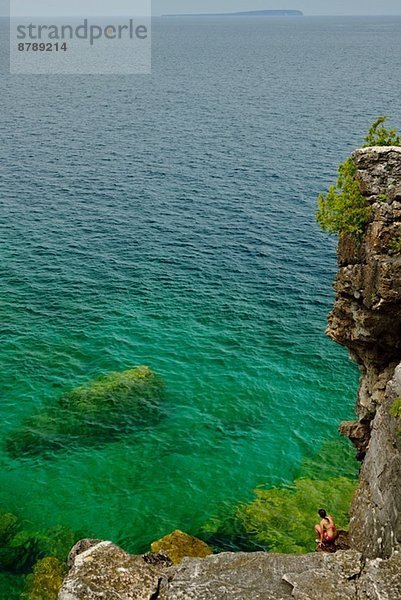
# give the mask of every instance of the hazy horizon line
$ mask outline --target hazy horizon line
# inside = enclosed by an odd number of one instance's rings
[[[194,18],[192,17],[226,18],[235,16],[237,18],[253,18],[252,13],[270,12],[270,10],[256,9],[254,10],[244,10],[216,12],[176,12],[152,14],[152,18]],[[278,18],[303,18],[337,18],[378,17],[401,17],[401,9],[399,13],[373,13],[337,14],[310,14],[300,9],[274,9],[273,12],[277,11],[296,10],[303,14],[293,15],[254,15],[260,18],[267,18],[271,19]],[[51,14],[35,15],[18,15],[0,12],[0,18],[27,18],[31,17],[40,18],[137,18],[145,16],[149,17],[149,15],[141,15],[123,14],[119,15],[103,14],[61,14],[57,15]]]
[[[32,17],[39,18],[132,18],[139,17],[142,15],[134,15],[130,14],[124,15],[108,15],[76,14],[50,15],[20,15],[0,14],[0,18],[27,18]],[[341,18],[372,17],[401,17],[401,12],[399,13],[394,13],[374,14],[370,13],[358,14],[311,14],[303,13],[303,15],[298,15],[298,17],[320,18],[333,18],[337,17]],[[238,13],[171,13],[151,14],[152,18],[163,18],[167,17],[172,18],[176,17],[178,18],[207,17],[221,17],[219,18],[230,17],[243,12],[238,10]],[[266,16],[266,18],[282,18],[279,16]],[[249,16],[240,14],[238,16],[246,18]],[[283,15],[283,18],[290,18],[292,17]],[[264,18],[260,16],[257,18]]]

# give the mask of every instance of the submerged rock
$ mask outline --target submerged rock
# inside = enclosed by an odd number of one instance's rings
[[[157,422],[163,413],[161,405],[163,385],[160,379],[146,365],[122,372],[106,375],[66,393],[53,405],[47,405],[39,412],[27,418],[19,429],[13,432],[6,440],[6,451],[15,458],[29,456],[62,449],[72,449],[76,446],[97,444],[109,441],[140,426],[145,426]]]
[[[203,558],[212,554],[212,549],[204,542],[179,530],[176,530],[170,534],[151,544],[151,549],[153,553],[161,552],[166,553],[171,560],[173,564],[179,564],[184,557],[198,557]]]
[[[256,498],[251,503],[242,505],[238,509],[236,513],[236,523],[241,524],[243,531],[268,551],[301,554],[315,550],[314,533],[314,527],[316,523],[316,507],[325,506],[330,507],[330,513],[335,515],[336,523],[339,528],[346,528],[348,524],[348,510],[357,482],[344,477],[338,477],[325,480],[301,479],[295,481],[292,485],[285,488],[256,489]]]

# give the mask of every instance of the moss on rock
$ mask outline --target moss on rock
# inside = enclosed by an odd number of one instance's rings
[[[179,530],[176,530],[170,534],[151,544],[152,553],[165,552],[174,564],[179,564],[184,557],[193,557],[204,558],[212,554],[212,549],[204,542]]]

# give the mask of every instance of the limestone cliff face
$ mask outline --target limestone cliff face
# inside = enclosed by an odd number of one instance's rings
[[[388,557],[401,546],[401,438],[397,434],[400,427],[399,420],[390,416],[389,409],[394,399],[401,396],[401,254],[394,251],[394,240],[401,240],[401,147],[372,147],[355,151],[353,156],[362,193],[372,206],[372,216],[365,235],[361,241],[344,237],[340,240],[338,248],[339,271],[335,282],[336,300],[329,321],[327,332],[335,341],[347,347],[362,370],[356,410],[359,421],[343,423],[340,430],[353,441],[359,450],[359,458],[363,460],[359,488],[353,503],[350,532],[352,545],[368,557]]]

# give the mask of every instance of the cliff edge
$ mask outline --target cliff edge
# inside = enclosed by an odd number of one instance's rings
[[[293,598],[301,600],[399,600],[401,593],[401,553],[396,553],[388,560],[377,559],[365,562],[359,553],[353,550],[341,551],[335,554],[320,553],[300,555],[285,555],[261,552],[251,553],[223,553],[202,558],[185,558],[179,565],[173,566],[166,556],[158,554],[139,556],[129,555],[110,542],[100,542],[75,557],[73,565],[58,596],[59,600],[94,600],[99,599],[150,600],[282,600]]]
[[[398,244],[401,240],[401,147],[369,147],[354,151],[353,158],[357,169],[355,178],[359,181],[361,192],[371,206],[371,216],[363,237],[341,236],[338,247],[339,271],[335,282],[336,298],[333,310],[329,318],[328,335],[337,342],[347,347],[361,369],[361,376],[356,409],[358,420],[341,424],[340,431],[351,439],[358,449],[359,458],[363,461],[358,489],[351,510],[350,534],[352,546],[370,558],[387,558],[401,546],[401,453],[400,420],[390,415],[390,407],[401,394],[401,253]]]

